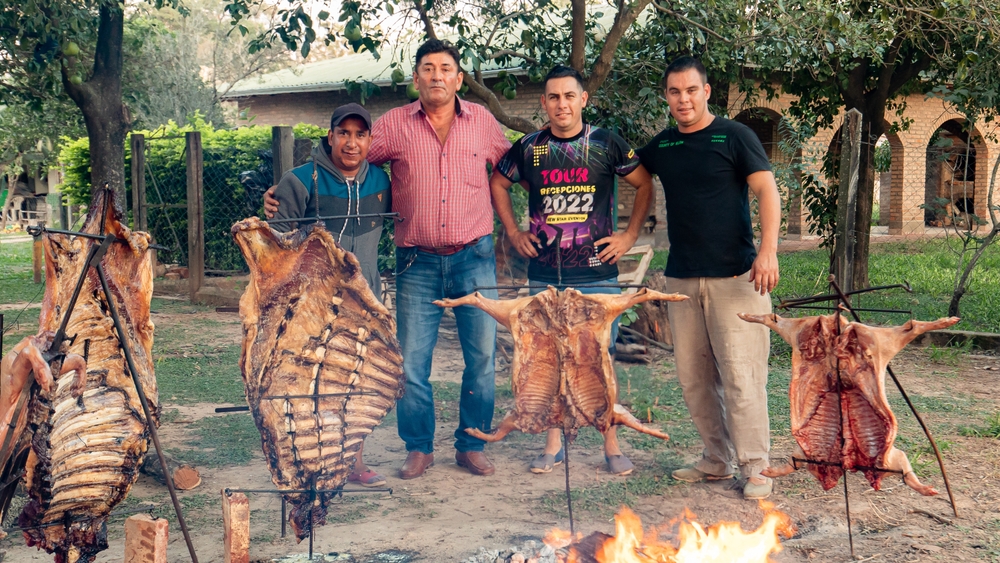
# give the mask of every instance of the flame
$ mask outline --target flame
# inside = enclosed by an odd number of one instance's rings
[[[744,532],[738,522],[721,522],[706,527],[695,520],[695,515],[686,509],[681,517],[669,524],[678,526],[678,544],[659,540],[655,527],[644,532],[640,518],[624,506],[615,517],[616,525],[615,535],[602,542],[594,554],[594,558],[601,563],[770,563],[769,554],[781,552],[779,534],[789,538],[796,531],[789,516],[775,509],[772,503],[761,501],[759,507],[766,513],[762,525],[752,532]],[[581,559],[576,551],[579,546],[569,533],[553,529],[545,538],[545,543],[557,549],[570,547],[565,562],[572,563]]]

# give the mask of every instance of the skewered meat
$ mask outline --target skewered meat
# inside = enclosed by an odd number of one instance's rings
[[[81,356],[70,354],[61,360],[56,360],[50,365],[43,356],[43,350],[50,349],[54,333],[44,332],[37,335],[24,338],[0,361],[0,466],[3,470],[0,482],[9,483],[0,493],[0,521],[3,521],[19,483],[19,478],[9,482],[12,476],[23,468],[25,460],[23,456],[30,445],[30,435],[26,433],[28,408],[34,381],[47,394],[55,385],[52,368],[59,374],[74,372],[74,385],[75,396],[80,396],[86,383],[86,364]],[[5,537],[5,533],[0,530],[0,538]]]
[[[743,320],[764,324],[782,336],[792,347],[792,378],[789,391],[792,434],[798,444],[793,457],[838,465],[807,464],[807,468],[827,491],[836,485],[844,471],[862,471],[874,489],[879,490],[886,470],[902,472],[905,483],[922,495],[936,495],[937,490],[919,482],[904,452],[892,446],[899,426],[885,394],[885,377],[887,364],[907,344],[921,334],[953,325],[960,319],[952,317],[930,322],[910,321],[899,327],[872,327],[859,323],[847,323],[836,315],[785,319],[776,315],[739,315]],[[786,475],[796,469],[794,464],[768,469],[764,474],[772,477]]]
[[[106,519],[113,508],[126,497],[138,474],[138,467],[147,449],[148,431],[139,398],[125,360],[96,271],[89,270],[65,332],[72,341],[67,352],[87,358],[85,382],[64,372],[55,377],[55,386],[38,392],[29,405],[28,424],[30,447],[25,464],[25,479],[30,499],[18,519],[28,543],[56,554],[55,562],[92,561],[98,552],[107,548]],[[158,416],[157,389],[151,354],[154,328],[149,316],[152,291],[152,265],[148,252],[149,234],[129,231],[123,224],[111,190],[102,190],[95,193],[82,231],[93,234],[112,234],[123,241],[111,244],[101,262],[127,337],[139,377],[154,413]],[[48,233],[44,237],[46,284],[40,319],[40,331],[57,331],[91,247],[100,244],[99,240]]]
[[[262,221],[253,217],[235,224],[231,230],[250,268],[250,282],[239,304],[244,331],[241,365],[248,403],[262,437],[262,444],[276,487],[286,490],[339,489],[346,481],[362,442],[402,395],[404,378],[393,316],[372,293],[354,256],[341,248],[321,225],[280,235]],[[314,503],[310,493],[289,493],[284,496],[293,505],[289,517],[299,541],[308,535],[313,525],[325,523],[326,502],[334,493],[318,493]],[[311,398],[312,394],[353,394]]]
[[[616,317],[635,304],[653,300],[680,301],[688,297],[676,294],[666,294],[646,289],[627,295],[594,294],[585,295],[574,289],[562,291],[550,288],[534,296],[502,301],[488,299],[477,293],[457,299],[445,299],[434,303],[443,307],[469,305],[482,309],[511,331],[515,342],[512,376],[512,389],[516,405],[491,435],[474,428],[465,429],[469,434],[489,442],[498,441],[514,430],[536,434],[551,428],[563,428],[572,439],[580,427],[593,426],[603,433],[616,424],[667,440],[667,434],[643,425],[617,402],[617,382],[609,351],[611,326]]]

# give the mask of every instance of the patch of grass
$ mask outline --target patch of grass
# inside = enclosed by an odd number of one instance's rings
[[[6,243],[0,244],[0,304],[40,301],[44,284],[33,284],[32,265],[32,241],[16,243]]]
[[[619,401],[644,423],[658,423],[671,436],[671,446],[686,448],[698,443],[700,438],[692,423],[684,401],[679,383],[675,377],[665,377],[647,366],[619,367],[618,377],[619,389]],[[647,450],[656,449],[658,441],[662,447],[662,441],[630,431],[625,431],[622,435],[634,448]],[[664,371],[672,366],[658,366]]]
[[[240,347],[232,346],[220,353],[213,355],[200,355],[196,357],[156,357],[155,368],[161,402],[176,404],[188,404],[200,402],[223,403],[242,403],[245,399],[245,393],[239,366]]]
[[[910,281],[914,293],[898,290],[855,296],[853,304],[860,307],[912,310],[916,319],[929,320],[946,316],[953,287],[957,256],[951,249],[955,243],[944,238],[893,244],[880,244],[873,246],[869,262],[869,277],[872,286],[900,283],[904,280]],[[986,251],[973,274],[970,288],[961,301],[961,321],[954,329],[993,332],[1000,332],[1000,247],[992,247]],[[828,259],[826,251],[816,250],[782,254],[779,257],[782,279],[777,289],[778,297],[805,296],[827,291],[826,278]],[[900,324],[906,320],[905,316],[883,313],[862,313],[862,320],[874,324]]]
[[[261,444],[261,438],[251,416],[244,414],[236,414],[220,417],[209,417],[201,419],[192,424],[197,437],[184,443],[188,447],[178,454],[179,458],[196,466],[213,468],[236,465],[245,465],[253,459],[254,452],[259,451]]]
[[[636,502],[653,495],[660,495],[678,483],[670,477],[670,472],[683,466],[682,460],[674,451],[664,451],[657,454],[653,468],[624,480],[608,481],[594,486],[574,488],[570,490],[574,510],[596,514],[607,514],[615,512],[623,505],[633,507]],[[539,502],[544,509],[555,514],[564,514],[566,510],[566,501],[565,492],[560,490],[547,493],[541,497]]]
[[[900,435],[895,445],[905,451],[915,473],[920,477],[927,477],[931,475],[937,475],[939,472],[936,458],[933,448],[923,435],[919,435],[916,439],[909,439]],[[951,450],[954,445],[951,441],[938,438],[936,441],[939,451],[943,454]]]
[[[327,524],[347,524],[359,521],[369,516],[374,514],[381,509],[380,505],[374,502],[368,501],[356,496],[345,496],[335,502],[331,502],[327,505],[328,509],[326,520]]]
[[[972,339],[953,345],[948,345],[941,347],[931,344],[926,349],[929,358],[932,362],[939,363],[944,363],[953,366],[957,365],[964,355],[969,354],[972,350]]]
[[[958,431],[961,436],[974,437],[1000,439],[1000,410],[987,416],[983,425],[969,426],[961,426]]]

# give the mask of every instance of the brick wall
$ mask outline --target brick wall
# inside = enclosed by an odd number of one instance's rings
[[[929,160],[929,146],[936,130],[942,128],[954,130],[956,123],[964,123],[964,118],[955,108],[939,98],[929,98],[920,93],[906,97],[906,108],[903,118],[912,122],[907,130],[886,134],[892,153],[892,167],[879,190],[888,190],[887,205],[883,205],[880,214],[887,217],[890,234],[916,233],[923,232],[925,227],[924,205],[933,190],[928,188],[929,183],[937,183],[938,172],[933,169],[940,165]],[[996,136],[998,125],[990,122],[971,132],[976,155],[973,195],[974,211],[979,217],[987,217],[987,194],[990,171],[1000,155],[1000,143]],[[818,164],[806,167],[806,172],[822,177],[818,163],[830,148],[839,131],[844,117],[841,113],[830,128],[821,130],[801,148],[804,160]],[[737,115],[748,109],[766,110],[781,116],[795,97],[783,94],[769,101],[760,96],[750,99],[733,88],[730,92],[730,115]],[[794,224],[803,234],[808,230],[805,214],[800,202],[794,200],[789,207],[788,232],[792,234]]]

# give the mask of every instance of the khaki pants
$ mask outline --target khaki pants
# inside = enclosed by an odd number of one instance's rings
[[[715,476],[729,474],[737,465],[743,477],[757,476],[767,467],[770,444],[766,388],[770,337],[768,328],[762,324],[748,323],[738,318],[737,313],[766,314],[771,312],[771,298],[754,291],[748,273],[733,278],[667,278],[666,290],[690,296],[690,300],[668,303],[668,309],[679,381],[687,407],[704,443],[703,457],[694,467]]]

